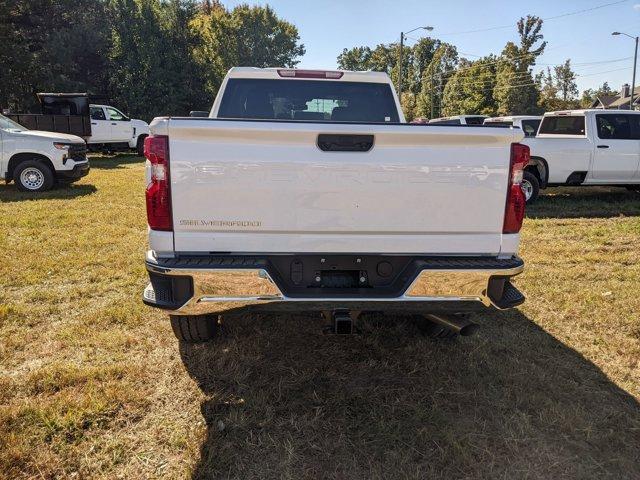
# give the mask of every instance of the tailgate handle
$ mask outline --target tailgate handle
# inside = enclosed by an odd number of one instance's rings
[[[374,141],[374,136],[372,135],[335,134],[319,134],[317,140],[317,145],[322,151],[329,152],[367,152],[373,147]]]

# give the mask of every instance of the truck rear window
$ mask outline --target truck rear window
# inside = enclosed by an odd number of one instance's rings
[[[486,117],[480,116],[476,117],[466,117],[465,120],[467,125],[482,125]]]
[[[452,119],[435,119],[431,121],[429,121],[430,124],[449,125],[461,125],[462,123],[460,119],[459,118],[456,118]]]
[[[485,126],[494,127],[509,127],[513,126],[513,121],[488,121],[484,123]]]
[[[535,137],[541,122],[541,120],[533,119],[528,120],[522,120],[522,128],[524,132],[526,137]]]
[[[368,122],[395,123],[400,121],[391,88],[388,84],[376,83],[308,80],[231,79],[227,83],[218,114],[219,118],[267,119],[275,120],[353,122],[364,123]]]
[[[540,128],[539,134],[564,135],[578,135],[582,136],[585,135],[585,116],[554,116],[552,117],[545,117],[542,121]]]

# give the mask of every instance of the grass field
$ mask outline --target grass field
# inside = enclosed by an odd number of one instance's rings
[[[1,479],[33,478],[261,478],[547,478],[640,479],[640,262],[640,196],[616,189],[549,190],[529,212],[522,235],[526,272],[516,282],[529,299],[518,311],[477,315],[481,329],[476,337],[437,342],[421,336],[411,318],[368,315],[361,334],[344,338],[321,334],[322,319],[311,314],[233,316],[226,321],[224,335],[211,345],[179,346],[163,313],[142,306],[141,293],[146,283],[143,261],[146,237],[142,161],[135,157],[94,158],[90,175],[74,186],[34,196],[17,192],[14,186],[0,185],[0,475]]]

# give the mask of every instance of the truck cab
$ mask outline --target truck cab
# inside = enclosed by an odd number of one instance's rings
[[[559,111],[545,113],[535,138],[526,138],[524,142],[531,148],[531,164],[527,167],[529,185],[533,185],[526,199],[530,202],[536,199],[538,190],[551,186],[585,186],[596,185],[625,187],[632,190],[640,189],[640,111],[587,109]]]
[[[43,131],[31,130],[0,114],[0,178],[7,183],[14,181],[19,190],[31,192],[43,192],[53,187],[56,182],[67,183],[75,181],[89,173],[89,163],[86,156],[87,148],[83,139],[74,135]]]

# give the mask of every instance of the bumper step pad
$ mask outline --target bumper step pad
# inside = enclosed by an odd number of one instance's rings
[[[506,309],[515,307],[524,303],[525,297],[511,282],[507,280],[504,285],[502,296],[499,300],[494,300],[493,303],[500,309]]]

